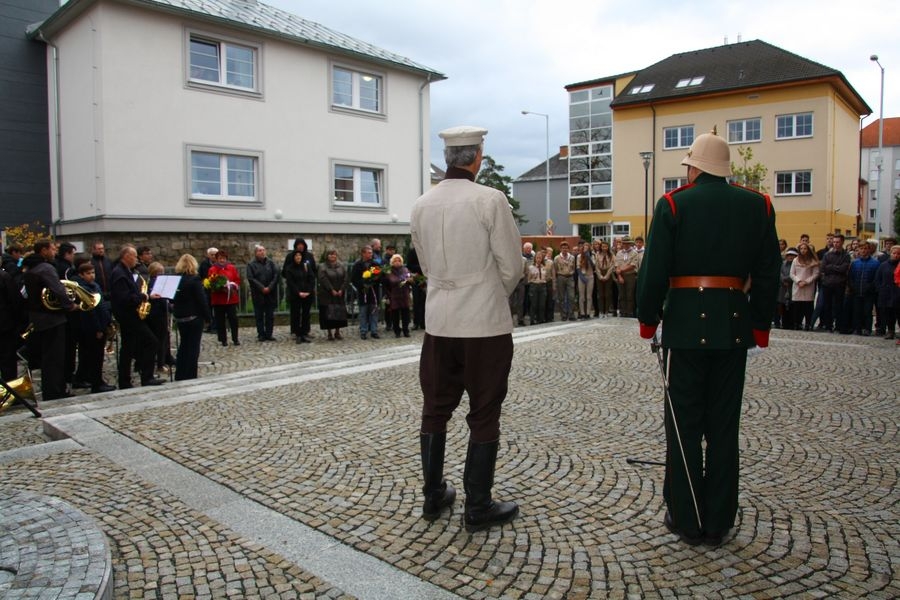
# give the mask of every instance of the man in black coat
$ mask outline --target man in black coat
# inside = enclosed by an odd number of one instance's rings
[[[77,310],[75,304],[70,300],[54,266],[57,249],[56,243],[48,239],[40,239],[34,245],[34,254],[26,258],[23,264],[25,269],[24,282],[28,297],[26,303],[28,314],[33,330],[28,339],[28,355],[32,368],[41,368],[42,400],[50,400],[69,396],[65,380],[65,358],[67,313]],[[42,294],[45,288],[49,290],[59,302],[60,310],[50,310],[42,303]]]
[[[247,279],[250,289],[259,341],[276,341],[273,336],[274,324],[274,312],[278,302],[277,290],[279,278],[279,274],[277,268],[272,260],[268,258],[266,248],[258,244],[255,248],[255,257],[247,266]]]
[[[146,321],[138,316],[138,307],[151,298],[148,294],[142,292],[134,272],[138,259],[137,250],[132,246],[124,246],[120,252],[119,262],[113,270],[110,284],[112,309],[114,315],[120,326],[122,342],[118,363],[118,389],[127,389],[133,387],[131,379],[131,362],[137,359],[142,385],[161,385],[163,380],[154,377],[154,357],[158,342]]]

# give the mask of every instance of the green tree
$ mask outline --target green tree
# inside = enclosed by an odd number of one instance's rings
[[[737,166],[734,162],[730,163],[735,183],[758,191],[763,193],[767,193],[768,189],[763,183],[768,173],[768,169],[759,162],[752,164],[753,156],[752,147],[738,147],[737,151],[741,158],[741,166]]]
[[[578,227],[578,233],[581,240],[585,241],[590,242],[591,240],[592,229],[590,224],[580,224]]]
[[[528,222],[528,219],[520,213],[520,203],[514,199],[511,193],[510,183],[512,182],[512,177],[503,174],[504,166],[496,163],[490,155],[483,155],[482,167],[476,178],[477,183],[499,190],[505,194],[513,208],[512,211],[517,224],[522,225]]]

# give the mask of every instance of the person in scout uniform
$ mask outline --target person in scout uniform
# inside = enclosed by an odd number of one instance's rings
[[[500,191],[474,183],[482,161],[484,128],[461,126],[439,132],[445,142],[446,178],[415,201],[411,215],[411,235],[427,285],[424,338],[420,362],[420,382],[424,397],[420,434],[421,459],[424,477],[423,517],[431,522],[453,503],[456,491],[443,479],[443,469],[447,423],[465,391],[469,397],[470,410],[466,418],[470,431],[464,474],[465,504],[464,525],[469,532],[507,523],[519,512],[514,502],[494,502],[491,493],[500,434],[499,421],[502,403],[506,395],[513,352],[512,332],[514,325],[507,300],[522,276],[521,239],[508,199]]]
[[[737,510],[739,454],[738,443],[739,421],[748,348],[768,346],[769,331],[775,310],[781,262],[773,208],[767,195],[727,183],[725,178],[731,175],[729,146],[715,131],[697,137],[682,164],[687,165],[688,184],[664,195],[656,205],[637,284],[637,309],[641,337],[654,339],[661,317],[664,324],[661,344],[668,389],[665,423],[667,443],[664,495],[667,508],[664,522],[667,528],[688,544],[720,545],[734,524]],[[709,253],[709,248],[729,248],[729,252]],[[700,441],[706,440],[705,461]],[[743,291],[749,280],[749,295]]]

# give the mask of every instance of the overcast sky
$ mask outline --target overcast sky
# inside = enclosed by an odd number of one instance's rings
[[[505,173],[515,178],[545,160],[545,118],[521,113],[522,109],[549,114],[551,156],[567,143],[567,84],[642,69],[673,54],[731,43],[759,39],[840,71],[874,111],[864,124],[879,117],[880,71],[869,55],[877,54],[885,71],[884,115],[900,117],[900,33],[896,0],[867,0],[863,6],[842,0],[757,0],[753,2],[576,0],[461,0],[438,2],[431,0],[259,0],[406,57],[446,75],[448,79],[431,85],[431,153],[434,164],[444,167],[438,131],[461,123],[489,128],[485,152],[506,167]]]

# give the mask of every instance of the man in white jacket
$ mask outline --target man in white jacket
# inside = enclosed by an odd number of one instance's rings
[[[475,531],[510,522],[519,511],[514,502],[493,502],[491,492],[500,434],[499,421],[502,403],[506,395],[513,352],[512,332],[514,325],[507,301],[522,274],[521,239],[507,197],[500,191],[473,182],[482,165],[484,128],[461,126],[442,131],[447,169],[445,180],[421,196],[414,205],[411,218],[411,238],[428,281],[426,305],[426,331],[420,362],[420,381],[424,398],[420,436],[425,498],[422,517],[432,522],[455,500],[456,491],[442,479],[447,422],[467,391],[470,407],[467,419],[470,435],[464,474],[466,530]]]

